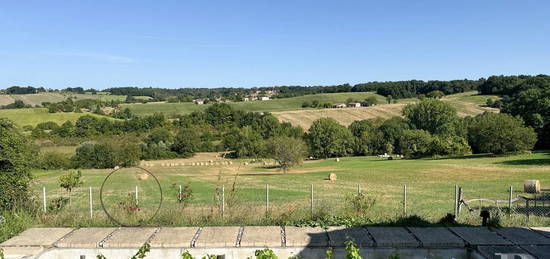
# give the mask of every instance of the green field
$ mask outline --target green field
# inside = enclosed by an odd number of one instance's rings
[[[103,117],[114,120],[113,118],[89,113],[76,113],[72,112],[66,113],[49,113],[46,108],[33,108],[31,109],[4,109],[0,110],[0,118],[5,118],[9,119],[13,121],[18,125],[22,127],[28,125],[35,126],[42,122],[53,121],[60,125],[67,121],[75,122],[79,117],[86,115],[91,115],[97,117]]]
[[[326,102],[337,103],[344,103],[348,98],[352,98],[361,101],[371,96],[377,96],[379,103],[385,102],[385,98],[377,94],[365,92],[358,92],[356,93],[338,93],[324,94],[308,95],[290,98],[276,99],[265,101],[235,102],[231,102],[227,103],[236,109],[253,112],[265,112],[284,111],[305,109],[301,107],[303,102],[306,101],[318,100],[321,104]],[[210,105],[199,105],[192,103],[148,103],[146,104],[124,104],[123,107],[129,108],[135,113],[139,115],[149,115],[157,112],[161,112],[168,115],[185,114],[206,109]]]
[[[44,102],[51,102],[49,103],[59,102],[63,101],[69,98],[73,98],[74,100],[91,99],[99,99],[103,101],[109,101],[113,100],[120,101],[124,101],[127,96],[121,95],[99,94],[95,95],[87,93],[85,94],[79,94],[60,92],[45,92],[47,93],[29,94],[0,95],[0,105],[6,105],[15,101],[16,100],[22,100],[25,104],[29,104],[33,106],[40,105]]]
[[[514,188],[514,196],[523,194],[523,181],[529,179],[539,179],[543,185],[550,185],[550,152],[536,152],[531,154],[504,156],[475,155],[455,158],[408,160],[388,160],[375,157],[356,157],[342,158],[339,163],[332,159],[306,162],[303,166],[284,174],[274,167],[260,163],[243,165],[244,160],[234,160],[232,165],[204,166],[178,166],[170,167],[154,166],[149,168],[160,180],[164,194],[163,215],[157,224],[193,224],[189,219],[192,215],[212,213],[215,189],[224,185],[228,214],[233,209],[238,210],[234,217],[243,217],[245,221],[264,214],[258,212],[265,211],[265,185],[269,184],[271,205],[274,213],[280,217],[295,217],[308,214],[311,184],[314,189],[315,213],[330,213],[337,215],[346,209],[346,197],[357,194],[358,184],[364,193],[376,200],[374,206],[363,213],[374,222],[383,222],[402,214],[403,184],[408,186],[408,213],[419,215],[433,222],[453,211],[454,184],[464,187],[464,199],[483,198],[507,200],[510,185]],[[144,210],[155,208],[159,197],[153,179],[139,180],[137,176],[142,172],[137,169],[125,169],[126,175],[115,181],[109,181],[105,191],[112,201],[132,195],[136,185],[140,190],[140,203]],[[93,187],[95,210],[98,218],[103,218],[99,201],[99,188],[110,170],[83,170],[83,187],[73,193],[71,214],[76,215],[88,215],[88,187]],[[50,198],[67,194],[58,186],[57,180],[62,171],[35,171],[34,189],[39,195],[44,185]],[[190,217],[176,220],[170,212],[178,209],[176,186],[190,184],[193,194],[190,206],[181,212]],[[517,215],[503,220],[506,225],[550,224],[547,218],[537,219],[533,216],[528,223],[524,215]],[[469,224],[477,223],[479,212],[466,212],[462,220]],[[52,215],[52,225],[69,225],[78,223],[66,218],[59,219]],[[327,181],[328,173],[336,173],[337,181]],[[106,221],[91,221],[85,224],[111,224]],[[243,211],[250,211],[250,215],[243,215]],[[234,182],[237,190],[232,191]]]

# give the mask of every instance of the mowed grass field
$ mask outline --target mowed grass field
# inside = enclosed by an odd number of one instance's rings
[[[357,157],[341,158],[339,163],[333,159],[309,161],[285,174],[271,164],[265,165],[261,162],[244,165],[248,160],[232,160],[232,165],[192,166],[162,166],[158,164],[147,168],[159,179],[163,192],[165,213],[173,213],[177,205],[176,199],[179,185],[190,185],[193,192],[193,198],[189,207],[177,213],[189,213],[204,212],[214,204],[216,188],[224,186],[228,211],[233,206],[243,209],[247,205],[264,212],[267,183],[269,187],[270,203],[274,210],[291,214],[295,211],[308,211],[311,187],[313,185],[315,210],[331,213],[349,204],[345,199],[357,193],[358,186],[369,197],[375,199],[374,205],[365,212],[374,222],[387,220],[402,214],[403,184],[408,186],[408,213],[420,215],[432,221],[436,221],[447,213],[453,213],[454,189],[455,184],[464,187],[464,199],[483,198],[504,200],[508,199],[508,187],[513,186],[515,195],[524,195],[522,185],[524,180],[539,179],[543,186],[550,186],[550,151],[539,151],[532,154],[505,156],[475,155],[454,158],[407,160],[388,160],[376,157]],[[144,173],[138,169],[125,169],[127,173],[117,180],[107,182],[104,194],[111,197],[126,197],[134,194],[135,186],[140,186],[140,204],[145,208],[153,208],[158,205],[159,194],[155,182],[150,178],[139,181],[139,175]],[[93,187],[94,210],[100,215],[99,189],[103,181],[111,170],[82,170],[84,184],[82,188],[73,192],[72,205],[74,212],[84,214],[88,213],[89,186]],[[46,187],[50,199],[67,193],[57,185],[58,178],[64,171],[34,171],[33,188],[40,197],[42,187]],[[550,224],[549,220],[527,222],[525,217],[521,216],[510,224]],[[478,212],[465,212],[464,220],[478,221]],[[198,155],[193,161],[212,160],[212,153]],[[329,173],[334,173],[338,176],[336,182],[327,180]]]
[[[80,94],[68,93],[60,92],[62,93],[45,92],[47,93],[29,94],[0,95],[0,105],[6,105],[12,103],[16,100],[22,100],[25,104],[29,104],[33,106],[40,105],[44,102],[51,102],[49,103],[59,102],[63,101],[69,98],[73,98],[74,100],[91,99],[99,99],[103,101],[112,101],[110,100],[124,101],[127,96],[121,95],[99,94],[95,95],[91,94]]]
[[[79,117],[86,115],[90,115],[96,117],[102,117],[107,118],[111,120],[116,120],[110,117],[89,113],[76,113],[72,112],[66,113],[49,113],[46,108],[33,108],[31,109],[4,109],[0,110],[0,118],[6,118],[11,120],[15,122],[20,127],[28,125],[33,126],[33,127],[42,122],[52,121],[60,125],[67,121],[75,122]]]
[[[305,129],[309,128],[313,121],[323,117],[331,117],[343,125],[349,125],[354,121],[375,118],[388,118],[402,115],[402,110],[406,104],[417,102],[419,99],[401,99],[395,104],[385,104],[385,99],[378,105],[370,107],[350,108],[313,109],[309,110],[278,111],[273,113],[279,120],[291,123],[296,126],[298,125]],[[500,98],[494,96],[487,96],[477,95],[476,91],[445,96],[442,100],[450,103],[457,109],[458,115],[462,117],[469,116],[474,116],[486,111],[491,112],[498,112],[498,109],[485,107],[486,99],[490,98],[495,100]]]
[[[374,93],[366,92],[360,92],[358,93],[338,93],[322,94],[308,95],[290,98],[276,99],[265,101],[235,102],[228,102],[229,105],[236,109],[253,112],[272,112],[277,111],[300,110],[305,109],[314,110],[310,108],[302,108],[303,101],[309,101],[318,100],[321,104],[326,102],[337,103],[344,103],[348,98],[352,98],[355,100],[362,101],[371,96],[375,96],[380,103],[385,102],[385,98]],[[206,109],[210,105],[199,105],[192,103],[163,103],[131,104],[126,104],[122,106],[128,108],[138,115],[149,115],[157,112],[161,112],[168,115],[185,114]]]

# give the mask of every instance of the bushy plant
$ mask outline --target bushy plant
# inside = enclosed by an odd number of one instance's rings
[[[272,250],[268,248],[267,248],[260,250],[256,250],[255,253],[255,258],[258,259],[278,259],[278,258]]]
[[[348,240],[344,242],[346,253],[346,259],[362,259],[362,258],[359,253],[359,250],[355,244],[352,240]]]
[[[56,197],[58,198],[51,199],[49,202],[48,207],[48,211],[50,211],[57,212],[62,210],[69,202],[69,198],[65,197]]]
[[[67,155],[55,152],[46,152],[43,154],[41,154],[39,158],[36,166],[41,169],[49,170],[58,169],[65,169],[69,167],[70,165],[70,160],[67,156]]]
[[[373,206],[376,202],[376,198],[371,196],[368,196],[361,192],[356,194],[351,195],[347,195],[345,199],[347,208],[353,213],[359,213],[364,212]]]

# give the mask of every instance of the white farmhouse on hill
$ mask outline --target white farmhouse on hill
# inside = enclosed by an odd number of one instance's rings
[[[350,107],[361,107],[361,103],[348,103],[347,106]]]
[[[196,99],[193,101],[197,104],[202,104],[200,105],[204,104],[204,99]]]
[[[259,100],[264,101],[270,100],[270,98],[268,97],[259,97]]]
[[[333,105],[333,108],[345,108],[346,106],[346,104],[342,103],[337,103]]]

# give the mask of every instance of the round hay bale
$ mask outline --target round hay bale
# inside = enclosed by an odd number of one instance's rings
[[[330,173],[328,177],[329,180],[332,181],[336,181],[337,179],[337,175],[334,173]]]
[[[119,166],[115,166],[114,169],[115,170],[117,170],[121,168]]]
[[[529,193],[540,193],[541,189],[540,181],[538,180],[528,180],[524,181],[524,192]]]
[[[247,164],[248,166],[248,162],[247,162],[242,163],[246,166]]]
[[[147,173],[141,173],[143,174],[138,174],[138,180],[147,180],[149,176]]]
[[[232,165],[234,163],[232,161],[228,161],[229,165]]]
[[[340,158],[336,158],[336,162],[340,162]]]

